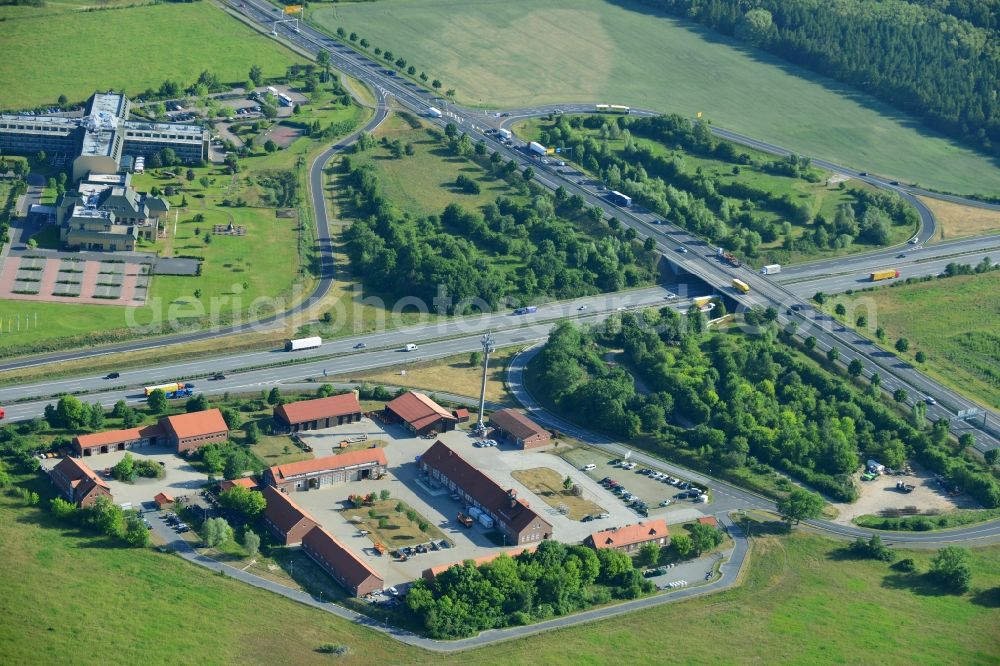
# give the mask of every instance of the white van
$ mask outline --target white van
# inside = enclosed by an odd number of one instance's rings
[[[587,464],[582,467],[583,472],[584,471],[590,471],[596,469],[596,464]]]
[[[411,343],[405,345],[405,351],[410,352],[418,350],[418,345]]]

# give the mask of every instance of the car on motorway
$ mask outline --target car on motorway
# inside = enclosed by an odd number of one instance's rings
[[[935,398],[931,396],[926,396],[924,400],[924,402],[928,405],[936,405],[937,403]]]
[[[684,246],[679,246],[676,250],[680,253],[684,253],[684,254],[688,253],[688,249]]]
[[[363,342],[358,342],[360,343],[355,344],[353,348],[356,349],[362,349],[366,348],[367,344]]]
[[[908,242],[912,245],[916,245],[919,241],[919,238],[915,237]]]
[[[676,294],[672,292],[668,292],[665,297],[665,299],[673,299],[677,297],[677,295]]]
[[[905,253],[901,253],[897,255],[896,258],[906,258],[906,254]]]
[[[584,311],[588,309],[588,306],[586,305],[582,305],[577,308],[578,311]]]
[[[120,373],[118,372],[111,372],[104,376],[105,379],[116,379],[120,377]]]
[[[225,374],[221,372],[217,372],[212,376],[212,380],[222,380],[226,379],[226,375]]]
[[[859,173],[859,176],[863,177],[867,177],[869,175],[868,172],[863,171]]]
[[[900,184],[900,182],[895,180],[891,181],[890,180],[890,185],[897,186],[901,185]]]

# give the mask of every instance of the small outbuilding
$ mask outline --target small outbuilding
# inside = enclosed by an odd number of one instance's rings
[[[434,432],[439,433],[454,430],[455,426],[458,421],[457,417],[424,394],[414,391],[409,391],[399,396],[385,405],[383,419],[388,423],[401,423],[415,434],[422,435]]]
[[[154,501],[159,509],[163,510],[165,508],[174,504],[175,501],[173,497],[163,492],[161,492],[154,496]]]

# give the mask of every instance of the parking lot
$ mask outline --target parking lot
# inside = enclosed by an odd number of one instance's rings
[[[645,473],[649,468],[629,462],[628,468],[621,467],[621,461],[617,464],[602,451],[583,446],[558,452],[567,461],[581,468],[591,465],[595,467],[582,472],[598,482],[606,478],[612,480],[626,491],[612,495],[616,504],[623,505],[627,503],[624,497],[626,492],[645,503],[650,517],[663,517],[670,523],[689,521],[713,513],[712,502],[703,503],[690,496],[694,489],[680,487],[686,482],[676,476],[661,473],[660,479]],[[660,505],[663,501],[670,502],[666,507]],[[634,509],[629,509],[634,516],[638,516]],[[670,483],[671,479],[679,483]]]
[[[196,492],[207,483],[207,476],[194,468],[171,448],[163,446],[152,446],[85,457],[81,460],[99,475],[109,487],[116,504],[131,504],[134,509],[149,509],[155,495],[163,492],[175,498]],[[165,470],[165,476],[161,479],[138,478],[134,483],[128,483],[117,480],[103,473],[105,469],[110,469],[124,457],[125,453],[131,453],[135,459],[149,459],[162,464]],[[58,463],[60,459],[48,459],[41,462],[49,470]]]
[[[302,433],[302,439],[313,448],[317,456],[331,455],[344,438],[363,434],[388,441],[385,450],[390,472],[384,479],[359,481],[322,490],[296,493],[292,497],[329,531],[351,548],[392,586],[418,578],[425,569],[492,554],[503,548],[488,536],[489,531],[476,522],[470,529],[456,522],[456,515],[466,507],[451,498],[449,492],[426,479],[418,469],[415,458],[425,452],[436,440],[415,437],[399,425],[386,426],[366,419],[361,422],[324,430]],[[504,488],[513,488],[541,515],[553,525],[553,538],[568,543],[580,542],[593,531],[636,523],[640,517],[625,506],[592,478],[566,461],[543,450],[523,451],[508,445],[484,448],[474,446],[477,439],[464,429],[438,435],[440,439]],[[349,494],[377,493],[388,489],[393,498],[402,500],[429,522],[438,527],[452,544],[450,548],[418,554],[403,561],[375,552],[372,540],[341,514]],[[569,476],[582,488],[584,496],[604,508],[609,518],[586,523],[563,516],[511,476],[512,471],[539,467],[550,468],[562,478]]]

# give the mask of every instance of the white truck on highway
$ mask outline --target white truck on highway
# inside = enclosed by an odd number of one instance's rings
[[[539,143],[533,141],[528,144],[528,148],[530,152],[539,155],[544,155],[548,152],[546,147]]]
[[[497,130],[497,135],[501,140],[506,141],[510,141],[512,138],[512,132],[507,129],[501,128]]]
[[[764,275],[772,275],[780,273],[781,269],[780,264],[769,264],[771,265],[766,265],[761,268],[760,273]]]
[[[291,339],[285,342],[285,350],[290,352],[316,348],[320,347],[322,343],[322,339],[317,336],[315,337],[311,337],[299,339]]]
[[[427,115],[432,118],[441,118],[443,114],[441,110],[433,106],[428,108]]]

